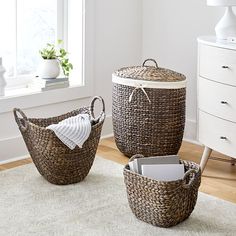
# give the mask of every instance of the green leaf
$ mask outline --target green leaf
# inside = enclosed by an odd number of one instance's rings
[[[69,58],[67,57],[68,53],[64,48],[55,48],[57,47],[53,44],[48,43],[47,45],[46,43],[46,47],[40,50],[39,49],[39,53],[43,59],[58,59],[59,62],[62,68],[63,72],[65,76],[69,76],[70,71],[73,69],[73,65],[69,62]],[[59,39],[57,42],[57,44],[62,44],[63,42],[63,41]]]
[[[63,42],[63,40],[59,39],[57,40],[57,44],[62,44]]]

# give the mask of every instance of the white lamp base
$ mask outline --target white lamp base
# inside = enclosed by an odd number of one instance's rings
[[[222,40],[227,40],[227,38],[232,37],[236,37],[236,16],[233,11],[232,8],[232,6],[228,6],[227,8],[226,6],[226,10],[224,15],[215,28],[216,34],[217,39]]]

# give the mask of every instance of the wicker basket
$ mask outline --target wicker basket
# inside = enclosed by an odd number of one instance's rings
[[[183,221],[189,217],[193,210],[197,201],[198,191],[201,180],[201,171],[199,165],[193,162],[181,161],[184,164],[186,173],[183,180],[171,181],[158,181],[151,179],[130,171],[129,166],[126,165],[123,172],[124,176],[124,181],[126,185],[128,200],[131,210],[137,218],[152,225],[162,227],[171,227]],[[131,160],[142,157],[142,155],[135,155]]]
[[[63,185],[75,183],[82,181],[86,177],[89,172],[94,160],[100,137],[103,123],[105,118],[105,107],[103,99],[100,97],[94,97],[90,107],[84,107],[79,109],[57,117],[38,119],[34,118],[28,119],[20,109],[14,109],[14,115],[27,147],[33,161],[41,175],[50,182],[54,184]],[[82,148],[77,147],[73,150],[71,150],[58,139],[54,132],[45,128],[51,124],[57,123],[67,118],[80,114],[81,113],[86,113],[91,115],[92,123],[92,129],[89,137],[84,144]],[[94,114],[94,104],[96,100],[100,100],[103,105],[103,109],[98,118],[95,119]],[[19,112],[21,114],[22,118],[17,117]]]
[[[177,154],[182,141],[185,123],[185,108],[186,86],[186,80],[185,76],[176,72],[167,69],[159,68],[155,60],[148,59],[140,66],[123,68],[115,72],[112,77],[113,83],[113,93],[112,98],[113,102],[112,109],[113,126],[115,139],[118,149],[128,157],[140,153],[145,156],[160,155],[172,155]],[[157,66],[146,66],[145,63],[150,60],[154,61]]]

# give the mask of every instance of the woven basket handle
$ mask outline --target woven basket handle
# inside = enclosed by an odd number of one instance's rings
[[[133,155],[129,160],[129,162],[135,161],[133,160],[139,158],[143,158],[145,157],[141,154],[135,154],[137,155]]]
[[[157,69],[159,67],[156,61],[157,60],[151,59],[147,59],[143,62],[142,66],[144,67],[146,63],[146,62],[150,61],[154,63]]]
[[[90,107],[91,115],[93,119],[94,122],[100,121],[99,120],[105,113],[105,103],[102,97],[100,96],[96,96],[92,99]],[[94,110],[94,106],[97,99],[98,100],[102,103],[102,110],[97,118],[95,118]]]
[[[191,169],[187,171],[184,176],[183,181],[183,187],[186,188],[190,188],[192,185],[195,179],[195,177],[197,173],[198,172],[194,169]],[[192,178],[190,179],[188,183],[186,183],[187,178],[193,173],[194,174]]]
[[[28,128],[29,125],[27,116],[26,116],[22,110],[18,108],[14,108],[13,111],[16,123],[17,123],[21,131],[25,132]],[[23,122],[21,121],[20,120],[19,115],[18,117],[18,112],[22,117]]]

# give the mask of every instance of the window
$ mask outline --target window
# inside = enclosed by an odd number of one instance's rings
[[[69,58],[74,66],[74,70],[71,74],[70,79],[73,83],[82,84],[83,79],[82,76],[83,61],[82,63],[83,54],[82,56],[83,20],[83,0],[0,0],[1,11],[0,18],[1,37],[0,38],[0,55],[3,59],[3,63],[6,69],[6,77],[9,85],[21,85],[32,79],[37,73],[37,69],[40,64],[41,58],[38,51],[48,43],[55,43],[57,39],[61,39],[65,42],[63,46],[70,52]]]

